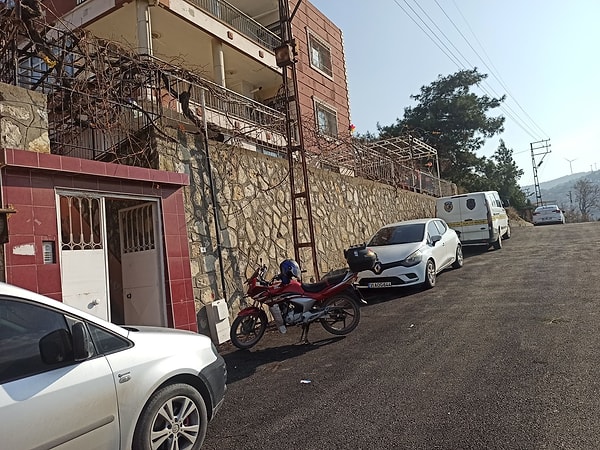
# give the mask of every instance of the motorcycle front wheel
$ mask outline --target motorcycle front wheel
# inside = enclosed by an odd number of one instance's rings
[[[326,300],[323,304],[323,308],[329,308],[329,312],[321,319],[321,323],[324,329],[330,333],[336,335],[346,335],[356,328],[360,319],[360,309],[357,303],[351,298],[345,295],[338,295]]]
[[[247,349],[253,346],[262,338],[267,326],[267,317],[264,311],[258,311],[242,316],[238,316],[233,322],[230,333],[230,337],[233,344],[240,349]]]

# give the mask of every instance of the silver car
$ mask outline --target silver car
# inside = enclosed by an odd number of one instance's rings
[[[0,282],[0,418],[1,447],[7,449],[104,449],[108,450],[151,449],[198,449],[202,445],[209,422],[222,404],[226,387],[226,369],[224,361],[208,337],[190,332],[163,328],[141,327],[120,327],[43,296]]]
[[[455,231],[449,227],[441,218],[430,218],[400,222],[386,226],[377,231],[366,245],[377,254],[377,260],[372,270],[359,271],[357,282],[358,289],[368,289],[420,285],[427,289],[435,286],[437,274],[449,267],[459,268],[463,266],[463,256],[461,243]]]
[[[565,224],[565,219],[564,212],[556,205],[546,205],[544,206],[540,206],[535,209],[533,213],[533,225],[552,224]]]

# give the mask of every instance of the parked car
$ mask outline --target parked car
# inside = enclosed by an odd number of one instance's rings
[[[463,246],[467,245],[492,247],[496,249],[501,249],[503,239],[509,239],[511,234],[508,216],[497,191],[483,191],[438,198],[436,202],[436,217],[445,220],[450,227],[456,231]]]
[[[359,272],[357,283],[358,289],[368,289],[418,285],[428,288],[435,286],[437,274],[449,267],[459,268],[463,266],[463,256],[461,243],[455,231],[450,228],[442,219],[436,218],[423,219],[406,221],[387,225],[377,231],[367,244],[367,247],[375,252],[377,256],[373,269]]]
[[[539,206],[534,210],[533,215],[533,225],[550,224],[565,224],[565,219],[564,212],[556,205],[546,205],[544,206]]]
[[[224,361],[208,337],[187,331],[149,327],[119,327],[56,301],[11,285],[0,283],[0,407],[2,448],[11,449],[51,448],[125,450],[186,448],[191,450],[201,448],[208,424],[222,404],[226,387],[226,369]]]

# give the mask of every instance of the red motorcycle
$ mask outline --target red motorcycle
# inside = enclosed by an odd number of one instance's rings
[[[300,281],[300,269],[295,261],[287,259],[281,263],[279,275],[269,282],[265,279],[267,267],[261,264],[247,281],[248,287],[246,297],[252,298],[253,304],[241,310],[232,325],[230,335],[232,343],[240,349],[248,349],[255,345],[263,336],[269,322],[263,305],[268,307],[280,332],[285,334],[288,326],[302,325],[301,343],[308,343],[308,330],[311,323],[319,321],[325,330],[335,335],[346,335],[356,328],[360,319],[360,311],[358,302],[363,301],[353,285],[360,270],[373,267],[377,256],[363,245],[351,248],[345,251],[346,258],[350,266],[350,270],[336,272],[325,276],[319,283],[307,284]],[[357,257],[361,262],[356,264]],[[358,256],[353,259],[352,254]]]

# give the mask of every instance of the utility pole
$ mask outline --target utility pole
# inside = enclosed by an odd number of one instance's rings
[[[302,267],[307,258],[305,252],[301,256],[301,250],[308,250],[312,261],[314,278],[319,281],[319,273],[315,241],[313,220],[309,189],[308,173],[304,143],[300,104],[298,97],[299,93],[296,65],[297,61],[296,43],[293,37],[291,22],[303,0],[298,0],[292,13],[290,15],[289,0],[279,0],[279,7],[281,30],[281,45],[275,49],[276,63],[282,70],[282,76],[285,100],[285,111],[286,121],[285,125],[291,194],[292,229],[295,259]],[[297,174],[295,169],[301,168],[301,173]]]
[[[542,197],[539,182],[537,170],[543,162],[545,156],[550,152],[550,148],[549,139],[545,139],[547,140],[543,140],[530,143],[531,151],[532,162],[534,177],[534,181],[536,200],[536,206],[540,206],[543,205]],[[535,157],[541,155],[540,163],[536,163]],[[544,150],[543,152],[535,153],[538,150]]]

